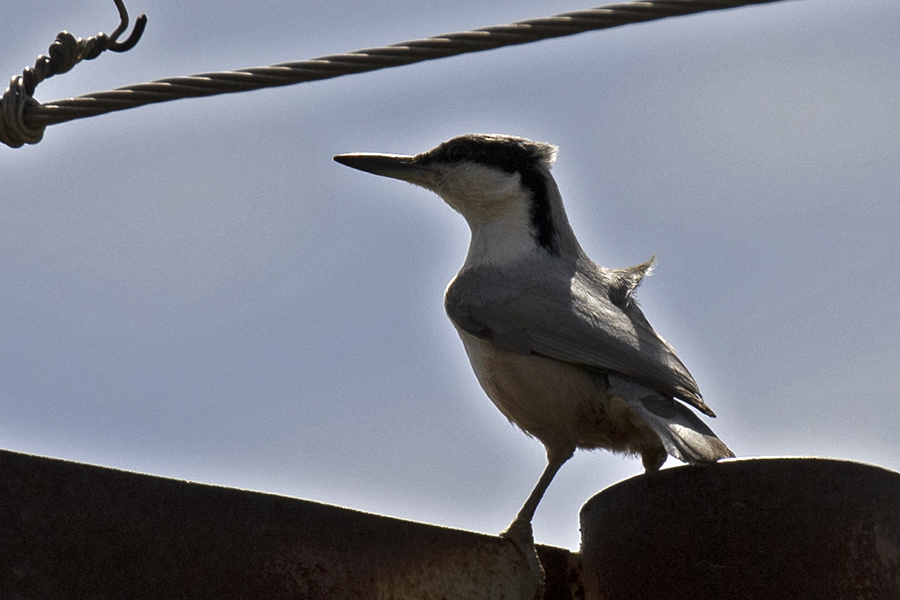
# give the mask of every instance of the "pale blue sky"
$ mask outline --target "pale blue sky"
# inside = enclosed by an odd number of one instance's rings
[[[618,268],[659,255],[658,269],[638,292],[646,315],[687,364],[719,418],[709,423],[739,456],[816,455],[860,460],[900,470],[900,306],[900,190],[900,4],[886,0],[805,0],[685,17],[288,88],[169,103],[50,127],[39,146],[0,150],[0,344],[0,447],[177,478],[277,493],[493,534],[511,520],[544,467],[543,448],[508,424],[480,390],[442,306],[442,292],[464,258],[469,234],[463,220],[428,191],[346,169],[330,160],[335,153],[359,151],[414,153],[465,132],[506,132],[560,145],[555,174],[582,245],[597,262]],[[144,39],[127,55],[107,54],[39,86],[36,97],[45,101],[162,77],[277,63],[589,7],[572,1],[472,2],[172,2],[129,0],[129,10],[150,16]],[[30,64],[62,28],[84,37],[117,24],[111,0],[9,2],[0,11],[0,65],[8,78]],[[578,454],[559,474],[534,519],[537,541],[577,548],[579,507],[598,490],[642,471],[639,461],[597,452]]]

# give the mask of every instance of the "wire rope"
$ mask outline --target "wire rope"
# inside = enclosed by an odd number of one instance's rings
[[[133,47],[142,32],[146,17],[141,15],[130,38],[121,44],[114,39],[127,28],[128,19],[120,0],[115,0],[122,22],[109,40],[96,42],[106,34],[84,40],[62,31],[54,44],[63,48],[50,48],[51,57],[40,56],[35,67],[12,79],[0,102],[0,141],[12,147],[39,142],[46,127],[50,125],[161,102],[297,84],[404,65],[630,24],[709,11],[776,2],[781,0],[655,0],[621,3],[461,32],[445,34],[378,47],[261,67],[166,78],[41,104],[33,98],[34,88],[42,79],[70,69],[80,60],[96,58],[112,41],[109,49],[122,52]],[[50,68],[55,60],[59,69]],[[35,75],[40,66],[45,71]]]

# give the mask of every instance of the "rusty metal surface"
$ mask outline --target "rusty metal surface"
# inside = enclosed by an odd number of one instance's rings
[[[399,520],[285,497],[172,480],[63,461],[0,451],[0,598],[35,599],[206,598],[328,599],[529,598],[534,592],[527,565],[511,543],[496,537]],[[564,590],[575,589],[569,580],[578,557],[562,549],[540,548],[548,573],[547,598],[561,598]]]
[[[586,598],[609,600],[644,598],[648,599],[811,600],[897,600],[900,596],[900,473],[854,462],[809,458],[782,458],[732,461],[705,467],[681,467],[627,480],[600,492],[585,505],[581,514]]]
[[[536,547],[538,555],[545,573],[543,600],[584,600],[585,594],[582,578],[583,574],[583,566],[581,553],[571,552],[562,548],[538,545]]]

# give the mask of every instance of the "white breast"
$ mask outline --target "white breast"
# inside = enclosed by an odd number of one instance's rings
[[[473,369],[480,384],[495,405],[509,420],[553,449],[602,448],[618,452],[639,453],[643,448],[660,446],[659,438],[629,405],[610,391],[607,378],[574,365],[541,356],[518,354],[498,348],[462,330],[458,329]]]

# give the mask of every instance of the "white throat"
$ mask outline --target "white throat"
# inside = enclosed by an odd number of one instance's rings
[[[531,227],[527,207],[518,214],[509,214],[483,221],[468,220],[472,236],[463,269],[479,266],[499,266],[520,260],[539,249]]]

